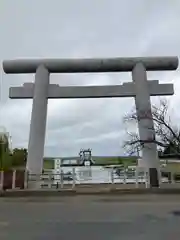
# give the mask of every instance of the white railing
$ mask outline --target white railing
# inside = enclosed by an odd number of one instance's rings
[[[143,184],[147,189],[149,186],[149,178],[148,174],[144,171],[126,170],[122,169],[118,170],[113,168],[105,168],[101,167],[97,168],[86,166],[87,167],[82,167],[67,169],[65,168],[60,170],[59,173],[55,173],[52,171],[45,172],[44,174],[38,175],[31,175],[25,172],[24,183],[24,188],[35,188],[58,189],[67,188],[71,189],[75,187],[80,187],[84,185],[98,185],[107,184],[107,185],[129,184],[137,188]],[[4,173],[2,170],[0,173],[0,189],[3,189],[4,183]],[[12,175],[12,189],[16,188],[15,180],[16,182],[16,169]],[[167,178],[160,178],[160,185],[165,182],[169,183]],[[172,176],[170,183],[175,183],[175,182]]]
[[[118,173],[114,168],[101,168],[97,169],[92,167],[87,166],[85,167],[71,168],[70,172],[69,168],[65,170],[65,168],[61,170],[58,174],[52,173],[43,174],[39,177],[36,175],[34,179],[29,174],[28,181],[29,186],[32,181],[39,182],[39,187],[44,188],[73,188],[76,186],[84,185],[105,184],[129,184],[133,185],[138,188],[140,185],[144,184],[147,189],[149,186],[149,177],[146,171],[142,171],[142,168],[138,171],[127,171],[123,170]],[[168,182],[168,180],[160,178],[160,184],[164,182]]]

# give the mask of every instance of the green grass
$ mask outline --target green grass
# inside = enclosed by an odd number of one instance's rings
[[[93,157],[93,161],[94,160],[96,164],[100,164],[103,163],[109,165],[123,164],[127,163],[129,165],[134,163],[135,165],[136,161],[136,158],[132,157]]]
[[[133,157],[93,157],[93,158],[96,163],[97,164],[101,164],[103,163],[109,165],[115,165],[122,164],[127,167],[128,166],[136,165],[136,159]],[[180,172],[180,163],[168,163],[166,167],[162,169],[165,171]],[[49,158],[44,160],[44,169],[53,169],[54,167],[54,162],[53,158]]]
[[[164,171],[176,172],[180,173],[180,163],[168,163],[166,167],[162,169],[166,170]]]
[[[53,169],[54,167],[54,160],[50,159],[45,159],[44,162],[44,169]]]
[[[97,156],[93,157],[93,159],[98,166],[99,163],[99,165],[103,164],[108,165],[115,165],[122,164],[126,166],[132,165],[136,165],[136,158],[134,157],[100,157]],[[45,158],[44,161],[44,169],[53,169],[54,167],[54,159],[52,158],[48,158],[50,159]]]

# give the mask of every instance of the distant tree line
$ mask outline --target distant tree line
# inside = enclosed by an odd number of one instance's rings
[[[5,134],[0,136],[0,170],[5,170],[14,168],[20,166],[25,166],[27,159],[27,149],[23,148],[16,148],[12,150],[10,150],[9,144],[9,140],[7,134],[6,136]]]

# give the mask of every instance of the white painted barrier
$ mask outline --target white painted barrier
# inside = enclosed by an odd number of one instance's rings
[[[144,183],[146,188],[149,188],[149,176],[146,170],[142,168],[126,169],[121,169],[121,170],[118,175],[115,168],[107,168],[95,166],[82,166],[80,167],[61,167],[60,174],[59,172],[55,174],[54,172],[42,175],[41,180],[41,185],[48,188],[63,188],[67,186],[69,187],[67,188],[73,188],[77,185],[84,184],[108,184],[106,183],[113,184],[134,184],[134,187],[138,188],[140,184]],[[161,182],[168,182],[168,180],[163,178],[162,177]],[[45,181],[45,177],[46,175],[46,179]]]

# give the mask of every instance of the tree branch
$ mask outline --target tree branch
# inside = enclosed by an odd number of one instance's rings
[[[128,148],[129,148],[131,153],[137,152],[137,149],[142,149],[143,147],[147,147],[146,143],[154,143],[165,150],[166,149],[167,149],[170,145],[172,150],[177,154],[180,150],[180,131],[178,127],[173,125],[170,117],[168,114],[168,103],[166,99],[161,99],[158,107],[154,105],[152,107],[152,113],[147,111],[141,111],[138,118],[135,110],[132,111],[128,114],[124,116],[123,121],[125,123],[138,123],[138,121],[152,119],[155,125],[149,128],[148,126],[148,130],[155,130],[156,136],[153,136],[149,139],[140,139],[137,133],[131,133],[127,132],[129,140],[126,140],[123,144],[123,148],[127,149]]]

